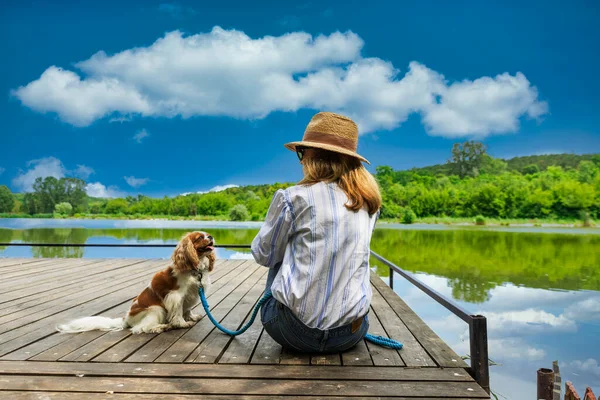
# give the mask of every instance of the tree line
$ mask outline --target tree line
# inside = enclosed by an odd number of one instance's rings
[[[469,141],[454,145],[448,162],[444,165],[406,170],[395,170],[388,166],[377,166],[375,176],[382,190],[383,201],[381,218],[396,219],[409,223],[424,217],[476,217],[537,219],[542,218],[600,218],[600,155],[573,155],[569,154],[523,157],[507,161],[489,156],[485,145],[480,142]],[[32,215],[82,215],[188,217],[204,217],[237,220],[261,220],[265,216],[275,191],[293,185],[293,183],[280,183],[230,188],[220,192],[181,195],[173,197],[153,198],[142,195],[111,199],[90,198],[85,191],[86,184],[82,179],[45,177],[35,180],[32,193],[12,194],[6,186],[0,186],[0,213],[20,213]]]

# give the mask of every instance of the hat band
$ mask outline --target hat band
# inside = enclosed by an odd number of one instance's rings
[[[355,152],[356,150],[356,142],[355,140],[337,136],[330,134],[325,134],[318,132],[310,131],[304,133],[303,141],[308,141],[317,143],[337,146]]]

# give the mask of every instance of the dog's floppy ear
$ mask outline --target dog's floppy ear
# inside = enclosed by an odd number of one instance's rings
[[[187,271],[191,270],[196,269],[199,263],[199,259],[195,248],[191,240],[188,235],[181,240],[175,249],[172,256],[172,260],[176,269],[180,271]]]

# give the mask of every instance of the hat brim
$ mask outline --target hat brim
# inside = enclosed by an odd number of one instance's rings
[[[369,161],[357,153],[347,149],[338,146],[325,144],[316,142],[306,141],[299,141],[297,142],[292,142],[284,144],[285,147],[291,151],[295,152],[297,146],[302,146],[322,149],[343,154],[354,157],[370,165]]]

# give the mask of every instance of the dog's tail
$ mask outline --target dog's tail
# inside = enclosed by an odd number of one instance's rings
[[[64,324],[57,325],[56,328],[60,333],[75,333],[95,330],[110,331],[119,331],[129,327],[123,318],[111,318],[99,316],[92,316],[90,317],[85,317],[74,320]]]

